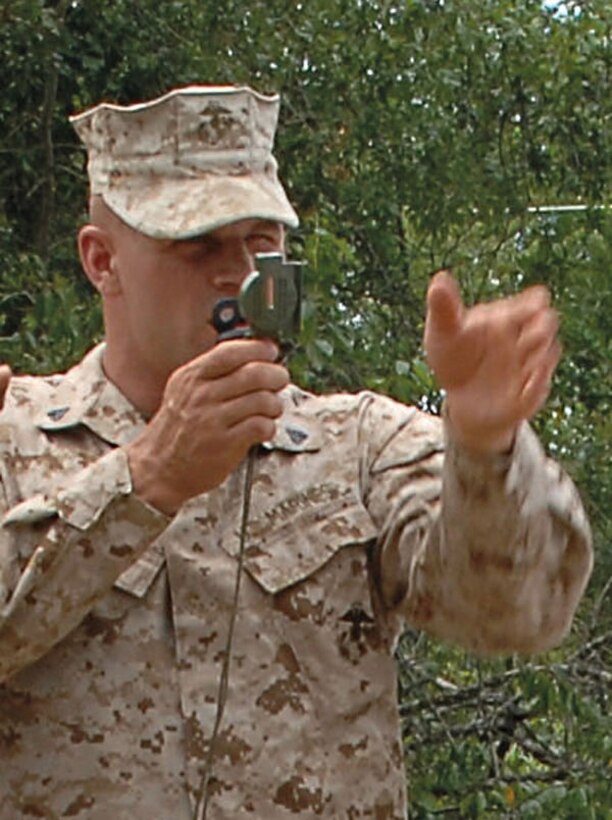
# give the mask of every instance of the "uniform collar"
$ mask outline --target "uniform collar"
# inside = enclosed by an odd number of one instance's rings
[[[47,432],[60,432],[84,425],[102,439],[113,445],[120,446],[126,445],[139,435],[147,422],[122,393],[105,375],[102,364],[104,349],[103,342],[89,352],[82,361],[69,371],[54,390],[48,400],[35,419],[36,427]],[[282,391],[283,413],[277,424],[277,430],[274,439],[262,446],[267,450],[282,450],[288,452],[313,452],[321,449],[323,442],[323,430],[319,421],[304,411],[302,406],[309,396],[294,385],[290,385]]]
[[[283,414],[277,422],[275,438],[261,446],[266,450],[280,450],[297,453],[302,452],[315,452],[321,449],[324,441],[324,432],[320,421],[306,410],[305,405],[310,395],[291,384],[280,393],[283,404]]]
[[[40,429],[48,432],[63,431],[83,424],[101,438],[111,444],[121,446],[129,443],[142,431],[146,423],[143,417],[113,383],[106,377],[102,365],[105,344],[100,344],[88,353],[81,362],[69,371],[49,398],[47,403],[36,419],[36,424]]]

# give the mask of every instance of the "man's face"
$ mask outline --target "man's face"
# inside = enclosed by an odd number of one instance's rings
[[[192,240],[169,241],[151,239],[129,229],[123,232],[116,246],[116,262],[121,284],[120,309],[122,319],[114,329],[115,336],[119,338],[124,358],[133,358],[133,367],[146,367],[151,373],[166,377],[176,368],[211,348],[216,342],[217,334],[211,322],[213,308],[218,299],[237,296],[242,282],[254,268],[254,254],[262,252],[279,252],[283,250],[284,228],[278,223],[255,219],[235,222]],[[113,305],[107,305],[107,310],[113,311]]]

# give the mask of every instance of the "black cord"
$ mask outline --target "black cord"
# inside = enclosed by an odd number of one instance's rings
[[[242,573],[253,478],[254,466],[256,458],[256,448],[252,447],[247,457],[238,555],[234,591],[222,666],[219,682],[215,720],[211,736],[203,774],[199,786],[193,820],[206,820],[209,798],[209,789],[216,744],[225,708],[228,691],[230,664],[234,630],[237,615]]]

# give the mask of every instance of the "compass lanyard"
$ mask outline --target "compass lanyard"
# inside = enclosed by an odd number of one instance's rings
[[[257,337],[271,338],[279,344],[282,359],[286,358],[299,331],[301,316],[301,279],[302,263],[285,261],[281,253],[256,254],[255,260],[257,267],[243,282],[238,299],[221,299],[215,306],[212,319],[220,342],[230,339]],[[216,713],[202,777],[198,786],[193,820],[206,820],[216,745],[227,700],[232,648],[241,584],[257,447],[249,449],[246,461],[239,540],[239,548],[230,616],[218,688]]]
[[[245,548],[256,452],[256,448],[252,447],[247,456],[244,484],[242,513],[241,518],[238,554],[232,602],[222,667],[219,679],[216,714],[205,763],[205,767],[196,796],[196,806],[192,820],[206,820],[209,796],[209,787],[212,773],[215,749],[227,699],[232,648],[234,631],[237,615]]]

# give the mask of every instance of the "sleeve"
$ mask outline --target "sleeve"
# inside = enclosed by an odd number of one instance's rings
[[[382,409],[373,402],[363,415],[365,503],[380,532],[375,565],[379,591],[385,607],[405,617],[412,625],[480,654],[530,653],[544,650],[558,643],[568,631],[592,569],[591,531],[581,501],[570,479],[557,464],[547,458],[530,426],[522,424],[510,454],[490,457],[475,456],[459,448],[444,420],[384,402]],[[381,443],[379,430],[389,430],[389,418],[393,418],[392,431]]]
[[[105,595],[122,572],[133,563],[167,526],[168,518],[144,503],[133,493],[127,458],[122,449],[114,449],[83,469],[55,497],[37,496],[6,509],[7,492],[3,492],[4,516],[0,525],[0,682],[44,654],[74,628],[101,597]],[[10,479],[5,473],[2,477],[4,488]]]

